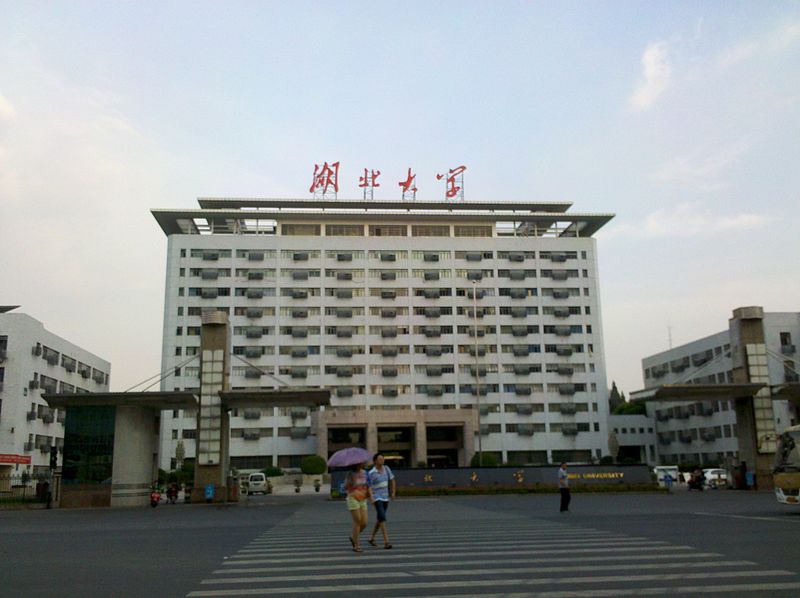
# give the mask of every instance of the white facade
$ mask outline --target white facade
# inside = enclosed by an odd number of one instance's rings
[[[33,474],[43,472],[49,465],[52,447],[63,448],[64,428],[64,414],[62,410],[51,409],[41,397],[42,393],[73,392],[97,392],[108,391],[111,363],[46,330],[41,322],[23,313],[0,313],[0,476],[21,474],[24,469]],[[29,459],[31,464],[20,463]],[[61,465],[60,453],[57,464]]]
[[[629,459],[652,465],[657,465],[657,438],[655,432],[655,425],[652,417],[648,415],[610,415],[608,424],[611,435],[615,438],[619,448],[617,462]]]
[[[343,411],[470,410],[477,408],[476,383],[480,388],[482,450],[514,463],[593,459],[608,453],[608,408],[595,240],[590,236],[612,216],[564,213],[568,204],[481,204],[405,203],[373,202],[278,200],[201,200],[201,210],[153,210],[168,239],[162,369],[177,372],[162,383],[162,390],[198,388],[198,352],[201,310],[216,309],[228,312],[232,330],[231,388],[328,387],[332,392],[330,409]],[[297,466],[301,457],[318,451],[314,427],[305,411],[269,410],[231,413],[231,464],[241,469],[273,465]],[[195,413],[176,412],[162,417],[161,468],[173,467],[178,441],[182,439],[186,458],[194,457]]]
[[[687,462],[703,464],[710,463],[738,463],[738,447],[735,410],[730,401],[718,401],[714,403],[697,403],[675,402],[647,403],[648,414],[655,420],[659,461],[662,465]],[[642,362],[645,389],[665,384],[715,384],[732,382],[731,334],[727,330],[645,358]],[[797,380],[797,361],[794,343],[800,335],[800,313],[764,313],[764,327],[770,385],[776,385]],[[786,401],[775,401],[773,407],[776,430],[781,431],[796,422],[796,416]]]

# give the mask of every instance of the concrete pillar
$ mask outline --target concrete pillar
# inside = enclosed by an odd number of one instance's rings
[[[326,412],[321,411],[312,411],[311,415],[312,421],[312,428],[316,431],[317,445],[317,455],[323,458],[327,461],[328,457],[328,439],[326,419]]]
[[[415,467],[417,463],[422,462],[427,463],[428,454],[427,453],[427,425],[425,421],[417,421],[415,427],[415,440],[414,449],[412,457],[413,462],[411,465]]]
[[[373,454],[379,451],[378,438],[378,428],[376,419],[372,411],[367,411],[366,442],[366,450]]]
[[[229,341],[230,329],[227,314],[215,311],[203,314],[201,333],[201,374],[200,405],[198,413],[195,470],[195,483],[191,498],[193,502],[205,501],[204,490],[206,485],[211,484],[215,486],[214,502],[225,502],[227,498],[227,480],[229,460],[229,415],[222,407],[219,392],[229,389]]]
[[[766,385],[755,397],[738,398],[735,402],[737,422],[737,433],[740,461],[746,461],[749,471],[755,471],[759,488],[772,488],[772,467],[774,463],[777,437],[769,381],[767,357],[763,321],[764,317],[763,308],[756,306],[735,309],[729,323],[733,368],[733,383],[762,383]]]
[[[159,412],[153,408],[121,405],[116,407],[113,456],[112,487],[110,507],[147,506],[152,485],[157,479],[158,425]]]

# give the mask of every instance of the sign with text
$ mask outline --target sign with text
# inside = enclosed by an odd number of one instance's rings
[[[0,463],[9,464],[22,464],[27,465],[31,464],[31,456],[20,455],[12,454],[0,454]]]

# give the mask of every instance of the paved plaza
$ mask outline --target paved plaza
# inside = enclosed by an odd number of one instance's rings
[[[680,594],[795,596],[800,595],[800,513],[777,505],[770,494],[720,491],[670,495],[574,495],[572,513],[558,514],[556,495],[455,497],[400,499],[389,510],[392,550],[369,547],[364,536],[362,555],[350,551],[349,516],[343,503],[318,495],[254,497],[242,506],[162,505],[156,509],[29,511],[0,511],[0,596],[133,596],[185,597],[367,594],[385,596],[622,596]]]

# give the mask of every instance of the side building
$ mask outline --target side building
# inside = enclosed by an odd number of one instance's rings
[[[65,413],[61,410],[51,409],[41,397],[43,393],[103,392],[109,389],[110,363],[61,337],[48,331],[41,322],[23,313],[12,313],[13,307],[0,307],[0,424],[0,479],[25,473],[40,476],[48,471],[51,452],[59,452],[57,464],[61,465],[60,452],[63,446]]]
[[[731,401],[723,400],[714,402],[647,402],[647,412],[655,424],[659,464],[668,465],[684,463],[709,464],[731,467],[739,461],[736,412]],[[642,359],[642,367],[645,390],[667,384],[729,384],[734,381],[731,333],[726,330]],[[800,335],[800,312],[772,313],[763,313],[763,325],[766,350],[766,370],[771,386],[798,381],[795,341]],[[775,429],[779,432],[798,421],[798,415],[787,401],[775,401],[772,408]]]
[[[313,415],[302,409],[235,410],[231,414],[231,465],[242,470],[269,466],[296,467],[307,454],[327,455],[342,446],[357,445],[387,453],[396,465],[466,465],[478,449],[500,461],[518,464],[592,460],[608,453],[608,409],[595,234],[610,218],[611,214],[568,213],[569,203],[459,202],[261,199],[246,200],[200,199],[200,209],[152,211],[168,239],[162,370],[174,373],[162,382],[162,390],[195,389],[199,386],[197,360],[201,313],[217,309],[229,315],[232,329],[231,387],[235,388],[331,388],[331,406]],[[192,459],[195,451],[196,412],[173,411],[162,418],[161,468],[171,469],[181,457]]]

